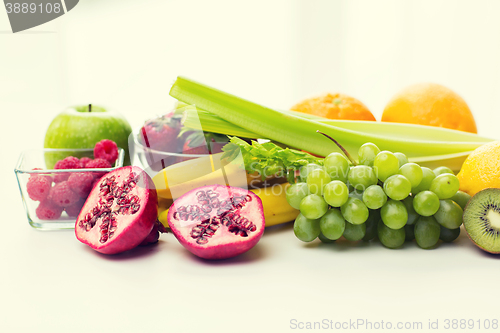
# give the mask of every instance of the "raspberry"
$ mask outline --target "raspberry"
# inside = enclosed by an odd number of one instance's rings
[[[79,195],[82,198],[86,198],[91,190],[94,178],[90,172],[79,172],[77,173],[72,173],[69,177],[67,182],[72,191]]]
[[[93,182],[92,185],[91,191],[92,190],[93,190],[98,183],[99,183],[100,177],[96,177]]]
[[[72,156],[68,156],[62,160],[59,160],[55,165],[54,169],[79,169],[80,167],[80,160],[77,158]],[[69,173],[59,173],[61,174],[56,174],[54,178],[54,182],[59,183],[63,181],[66,181],[69,177]]]
[[[80,160],[80,168],[85,168],[87,163],[91,161],[92,161],[92,159],[88,157],[82,157]]]
[[[80,167],[80,160],[77,158],[72,156],[68,156],[62,160],[60,160],[56,163],[54,168],[57,169],[79,169]]]
[[[62,181],[67,181],[69,177],[69,173],[63,173],[59,174],[55,174],[54,178],[54,182],[57,183],[64,182]]]
[[[51,190],[49,196],[53,203],[61,207],[64,207],[72,205],[80,199],[78,194],[72,191],[67,181],[63,181],[54,185]]]
[[[42,176],[46,178],[47,178],[47,179],[51,184],[53,181],[53,177],[49,174],[34,174],[30,175],[30,177],[37,176]],[[32,170],[43,170],[40,168],[35,168]]]
[[[86,167],[87,168],[111,168],[111,165],[107,160],[103,159],[97,158],[87,164]],[[107,173],[105,172],[93,172],[94,178],[98,180],[99,179],[104,175]]]
[[[87,163],[86,168],[111,168],[112,166],[109,161],[106,160],[101,158],[97,158]]]
[[[79,214],[85,202],[85,200],[81,199],[79,201],[70,206],[64,208],[69,217],[77,217]]]
[[[49,200],[44,200],[46,201],[42,201],[36,209],[36,214],[39,219],[44,220],[51,220],[58,219],[61,215],[63,208],[58,206]]]
[[[94,158],[101,158],[107,160],[110,164],[114,164],[118,157],[118,148],[115,142],[105,139],[97,143],[96,144],[94,148]]]
[[[52,183],[51,179],[49,180],[50,177],[48,177],[36,174],[30,175],[30,177],[26,185],[27,193],[31,199],[37,201],[41,201],[45,199],[49,194],[51,187],[51,183]]]
[[[69,177],[69,173],[63,173],[59,174],[55,174],[54,177],[54,181],[55,183],[59,183],[65,181],[67,181]]]

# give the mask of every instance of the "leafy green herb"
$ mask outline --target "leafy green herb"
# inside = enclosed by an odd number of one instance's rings
[[[231,142],[227,144],[221,149],[225,152],[221,158],[230,161],[234,160],[241,152],[245,169],[249,173],[257,172],[261,175],[263,180],[269,176],[275,175],[279,177],[285,176],[290,183],[294,183],[296,171],[299,171],[301,167],[310,163],[323,164],[323,159],[302,151],[287,148],[283,148],[271,142],[259,143],[253,140],[251,144],[237,137],[229,137]]]

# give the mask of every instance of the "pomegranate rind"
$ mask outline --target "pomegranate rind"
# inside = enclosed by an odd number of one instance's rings
[[[137,247],[151,232],[155,224],[157,217],[157,195],[152,180],[146,172],[140,168],[135,166],[126,166],[111,171],[101,178],[91,191],[78,216],[75,225],[75,234],[78,240],[99,252],[105,254],[117,254]],[[97,204],[101,195],[100,184],[110,177],[115,176],[121,182],[129,176],[133,171],[137,176],[137,185],[132,191],[139,197],[140,207],[138,211],[133,214],[127,215],[118,215],[119,219],[114,236],[103,243],[99,242],[100,236],[99,223],[103,223],[99,219],[95,226],[88,232],[79,223]]]
[[[172,232],[179,242],[188,250],[196,256],[206,259],[225,259],[237,256],[248,251],[256,245],[262,236],[265,228],[265,222],[262,203],[260,198],[252,192],[245,189],[235,187],[219,185],[211,185],[197,188],[186,193],[174,201],[169,210],[167,219]],[[201,190],[205,191],[210,190],[220,193],[224,193],[223,198],[227,195],[232,194],[236,194],[240,196],[250,196],[251,200],[246,205],[239,209],[239,213],[255,225],[256,230],[249,233],[247,237],[242,237],[230,232],[226,226],[220,227],[213,236],[209,239],[207,244],[199,245],[191,235],[192,229],[201,221],[184,221],[178,218],[178,208],[187,205],[197,203],[196,194]],[[216,215],[212,213],[211,216]]]

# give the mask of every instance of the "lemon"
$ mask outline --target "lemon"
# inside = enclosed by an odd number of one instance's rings
[[[472,196],[478,192],[486,188],[500,188],[500,141],[493,141],[478,148],[471,153],[464,162],[458,175],[457,175],[460,181],[460,190],[465,192]]]

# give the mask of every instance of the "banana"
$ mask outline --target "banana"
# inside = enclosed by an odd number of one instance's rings
[[[169,199],[174,199],[179,197],[189,191],[202,186],[229,183],[228,185],[241,187],[246,186],[248,182],[248,178],[244,169],[240,168],[236,163],[231,163],[221,168],[221,159],[222,153],[210,155],[178,163],[167,167],[154,176],[153,179],[159,197]]]
[[[248,186],[255,187],[261,186],[264,182],[269,183],[278,182],[282,180],[281,178],[268,177],[264,181],[257,172],[249,174],[236,162],[231,162],[226,165],[222,166],[221,159],[222,153],[221,153],[198,158],[171,165],[158,172],[153,178],[154,183],[157,191],[158,197],[168,199],[175,199],[189,191],[204,186],[218,184],[225,184],[230,186],[247,188]]]
[[[299,211],[291,207],[286,200],[286,189],[289,185],[287,182],[282,184],[278,184],[271,186],[250,190],[253,192],[261,199],[263,206],[266,227],[293,221],[298,216]],[[159,198],[158,220],[167,228],[169,227],[167,219],[168,209],[173,201],[170,200]],[[162,204],[162,201],[169,204]]]
[[[158,221],[163,224],[164,228],[169,228],[167,219],[168,211],[174,200],[170,199],[166,199],[161,197],[158,197]]]
[[[158,214],[158,220],[165,228],[169,228],[168,221],[168,209],[165,210]]]
[[[289,185],[287,182],[282,184],[278,184],[271,186],[250,190],[253,192],[261,199],[263,206],[266,227],[293,221],[298,215],[300,212],[289,205],[286,199],[286,189]]]
[[[168,208],[172,205],[173,201],[172,199],[167,199],[159,197],[158,198],[158,214],[159,214],[164,211],[170,209]]]

